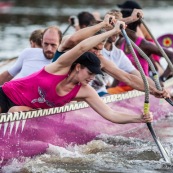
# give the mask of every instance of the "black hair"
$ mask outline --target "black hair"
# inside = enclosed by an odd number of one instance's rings
[[[94,17],[91,13],[84,11],[82,12],[81,12],[77,15],[79,22],[79,26],[82,28],[85,24],[85,26],[89,26],[95,23],[96,21]]]
[[[69,73],[70,74],[75,68],[78,63],[74,62],[73,63],[70,68]],[[85,66],[80,63],[79,63],[81,66],[81,68],[85,68]]]

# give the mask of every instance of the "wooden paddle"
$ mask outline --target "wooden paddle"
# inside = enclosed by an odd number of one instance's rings
[[[133,56],[137,66],[139,70],[144,83],[145,89],[145,95],[144,108],[144,112],[145,114],[149,113],[149,87],[148,82],[146,78],[143,70],[132,46],[130,40],[127,35],[125,30],[121,26],[121,31],[127,43],[128,47],[131,52]],[[146,123],[149,130],[159,150],[161,154],[165,161],[170,163],[171,161],[165,150],[160,142],[157,137],[151,123],[149,122],[147,123]]]

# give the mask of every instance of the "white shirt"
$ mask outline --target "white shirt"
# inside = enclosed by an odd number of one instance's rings
[[[43,51],[43,49],[39,48],[27,48],[22,51],[14,65],[8,70],[9,74],[15,77],[15,79],[17,78],[21,78],[29,75],[39,70],[45,66],[46,65],[52,62],[52,59],[48,59],[44,56]]]
[[[109,51],[104,48],[103,47],[102,54],[103,56],[109,60],[112,60],[110,61],[114,62],[115,65],[122,70],[126,71],[126,72],[130,73],[135,70],[137,69],[133,66],[133,65],[129,59],[121,49],[118,49],[113,43],[112,48],[112,49],[113,50]]]
[[[102,50],[102,52],[101,52],[104,57],[105,58],[113,62],[116,66],[122,70],[128,72],[126,73],[130,73],[136,69],[133,65],[129,59],[122,50],[117,48],[113,43],[112,45],[112,49],[113,50],[109,51],[104,48]],[[95,79],[91,83],[92,87],[94,87],[97,92],[97,93],[102,92],[108,93],[107,92],[106,86],[108,82],[111,83],[112,83],[114,79],[110,75],[106,74],[107,75],[103,77],[102,75],[96,75]]]

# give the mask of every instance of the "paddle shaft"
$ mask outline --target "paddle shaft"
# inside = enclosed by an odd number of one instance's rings
[[[156,38],[155,40],[155,38],[146,24],[142,18],[140,18],[140,20],[144,26],[151,36],[155,43],[158,47],[162,55],[166,60],[168,64],[168,65],[172,72],[173,72],[173,64],[172,63],[163,49],[158,42]]]
[[[70,28],[71,24],[69,24],[66,29],[63,33],[64,36],[65,34],[68,30]]]
[[[159,140],[158,140],[154,130],[151,124],[152,123],[147,123],[147,126],[150,132],[151,133],[154,140],[159,149],[160,152],[165,161],[170,163],[170,157],[169,159],[165,150]]]
[[[138,59],[131,44],[130,40],[127,35],[124,29],[121,26],[121,30],[124,37],[131,52],[133,56],[137,66],[140,72],[142,78],[144,82],[145,90],[145,95],[144,112],[145,114],[149,113],[149,87],[148,82],[145,76],[144,72]],[[170,163],[170,159],[167,154],[165,150],[162,145],[157,138],[155,133],[154,131],[151,123],[147,123],[147,126],[156,144],[157,145],[160,152],[165,161]]]
[[[70,23],[67,27],[65,31],[63,33],[64,36],[65,34],[68,30],[70,27],[71,25],[72,27],[75,23],[75,20],[76,16],[71,16],[70,19]]]
[[[160,84],[158,75],[156,70],[151,60],[150,59],[138,46],[129,38],[132,45],[138,52],[148,63],[152,72],[154,81],[157,89],[161,91],[162,91],[162,88]],[[169,98],[164,99],[171,105],[173,106],[173,101]]]

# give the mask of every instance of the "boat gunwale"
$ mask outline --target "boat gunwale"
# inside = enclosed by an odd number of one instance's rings
[[[9,113],[1,113],[0,116],[0,124],[3,123],[5,123],[17,121],[30,119],[39,117],[48,116],[61,113],[73,111],[86,108],[90,106],[84,101],[78,102],[74,101],[76,102],[72,102],[61,107],[57,107],[45,109],[37,109],[29,111],[25,111]],[[101,97],[105,104],[109,103],[116,102],[123,100],[129,99],[135,97],[141,96],[145,93],[140,91],[134,90],[119,94],[108,95],[103,97]],[[171,78],[165,82],[165,86],[166,88],[171,86],[172,84],[173,86],[173,79]]]

